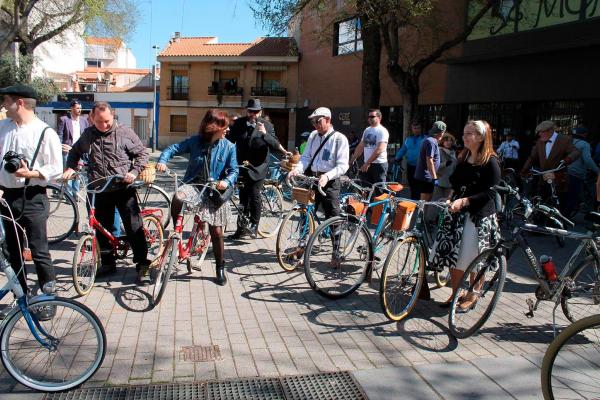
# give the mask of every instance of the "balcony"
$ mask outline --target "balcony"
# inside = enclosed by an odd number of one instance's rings
[[[168,99],[171,100],[188,100],[189,98],[189,87],[187,86],[178,86],[174,87],[168,87]]]
[[[239,87],[227,88],[215,86],[214,85],[208,87],[208,95],[232,96],[242,96],[243,94],[243,88]]]
[[[251,90],[251,96],[253,97],[272,96],[281,97],[285,97],[287,96],[287,92],[286,88],[264,87],[252,87]]]

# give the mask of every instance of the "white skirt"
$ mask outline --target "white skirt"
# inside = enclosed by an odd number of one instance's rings
[[[456,267],[457,270],[465,271],[472,261],[476,258],[479,253],[478,246],[478,237],[477,230],[468,212],[465,217],[465,223],[462,234]]]

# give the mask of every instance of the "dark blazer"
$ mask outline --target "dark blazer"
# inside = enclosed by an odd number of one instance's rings
[[[556,168],[563,159],[568,165],[580,157],[580,153],[573,144],[571,137],[562,134],[558,134],[556,141],[553,145],[550,153],[547,158],[545,147],[546,143],[538,139],[522,169],[522,173],[527,173],[532,166],[537,166],[542,171]],[[568,175],[566,169],[562,172],[555,173],[555,180],[557,192],[566,192],[568,189]]]
[[[230,129],[229,140],[236,144],[237,159],[238,165],[243,165],[244,161],[248,161],[248,176],[255,181],[263,179],[267,176],[268,170],[268,158],[270,151],[279,151],[279,142],[275,134],[274,128],[272,124],[262,118],[258,118],[258,122],[263,122],[267,133],[263,134],[258,131],[257,127],[247,126],[248,117],[237,118],[234,124]],[[242,169],[241,173],[246,174]]]
[[[62,144],[65,144],[71,146],[73,145],[73,122],[70,114],[61,117],[59,121],[57,133]],[[80,114],[79,120],[80,128],[80,137],[83,132],[89,125],[88,124],[87,118]]]

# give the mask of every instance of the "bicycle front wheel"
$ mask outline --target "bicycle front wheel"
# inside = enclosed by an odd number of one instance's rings
[[[570,399],[597,399],[600,395],[600,344],[600,314],[581,319],[569,326],[555,338],[546,351],[542,364],[541,373],[541,378],[543,395],[545,400]]]
[[[506,258],[495,249],[488,249],[478,255],[471,263],[465,271],[457,290],[452,299],[449,318],[449,329],[453,336],[460,339],[469,337],[478,331],[490,317],[499,299],[502,292],[506,274]],[[471,296],[476,296],[476,301],[471,307],[464,309],[460,304]]]
[[[1,359],[5,368],[17,381],[26,386],[39,391],[54,392],[67,390],[79,386],[92,376],[100,366],[106,353],[106,337],[104,329],[96,315],[87,307],[71,299],[56,298],[49,300],[33,301],[28,308],[32,314],[39,307],[53,307],[56,311],[55,317],[47,321],[39,321],[37,332],[45,342],[50,343],[50,349],[41,345],[34,336],[28,325],[24,314],[19,310],[8,317],[0,338]],[[36,321],[35,315],[30,316]]]
[[[211,240],[208,223],[203,221],[200,221],[194,231],[194,238],[192,242],[192,246],[190,250],[190,254],[186,260],[188,273],[191,273],[194,268],[201,269],[201,266],[206,256]],[[198,258],[194,266],[193,258]]]
[[[163,189],[153,184],[149,184],[137,188],[138,198],[140,209],[156,215],[160,220],[163,229],[167,228],[170,222],[170,212],[171,198]]]
[[[418,239],[414,237],[408,237],[395,244],[385,262],[382,273],[382,278],[380,282],[380,302],[384,313],[390,320],[399,321],[406,317],[412,310],[416,304],[425,276],[425,257],[423,249]]]
[[[68,189],[61,189],[61,186],[50,184],[47,187],[47,194],[49,202],[49,214],[47,222],[47,239],[49,244],[54,244],[62,241],[71,235],[76,229],[79,222],[79,215],[77,205],[73,197],[65,191]]]
[[[570,276],[570,281],[567,285],[561,299],[561,305],[564,314],[572,323],[583,318],[600,313],[600,267],[594,257],[588,257],[582,261]]]
[[[373,261],[373,253],[368,230],[357,218],[351,215],[329,218],[318,226],[308,243],[304,257],[305,274],[308,282],[312,289],[322,296],[333,299],[345,297],[356,291],[366,278],[369,268]]]
[[[161,255],[155,264],[151,265],[150,272],[151,284],[149,289],[151,297],[151,307],[154,308],[159,303],[163,296],[169,279],[176,262],[178,262],[178,252],[179,238],[170,238],[165,245]]]
[[[146,241],[148,248],[148,253],[147,258],[152,261],[159,257],[162,252],[163,248],[163,228],[159,219],[152,215],[144,215],[143,218],[143,228]]]
[[[310,236],[315,231],[315,224],[312,216],[305,208],[295,207],[286,215],[277,234],[276,247],[276,253],[279,265],[286,271],[291,272],[295,270],[302,262],[305,248]]]
[[[261,215],[258,226],[258,233],[261,237],[266,238],[271,237],[276,234],[281,224],[283,217],[283,199],[281,193],[277,187],[273,185],[264,185],[261,195],[262,208]]]
[[[79,295],[82,296],[86,295],[90,292],[94,285],[96,273],[100,265],[100,250],[97,242],[94,236],[88,234],[80,238],[73,256],[72,273],[74,288]]]

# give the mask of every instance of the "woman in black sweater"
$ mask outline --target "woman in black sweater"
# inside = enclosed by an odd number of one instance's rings
[[[439,265],[450,268],[453,295],[457,289],[465,270],[476,256],[484,249],[494,244],[498,238],[500,233],[496,217],[496,193],[490,189],[501,181],[501,171],[497,157],[493,149],[492,133],[490,125],[484,121],[468,121],[463,132],[464,149],[458,159],[458,164],[450,179],[454,195],[448,209],[443,226],[438,233],[437,253],[433,261],[435,265]],[[477,301],[476,294],[469,293],[460,299],[459,310],[467,311],[474,307]],[[449,306],[452,296],[442,306]]]

